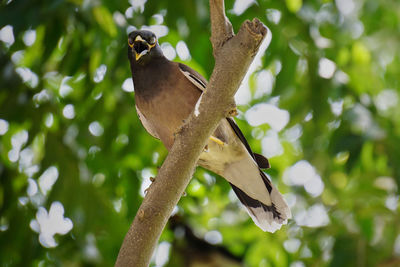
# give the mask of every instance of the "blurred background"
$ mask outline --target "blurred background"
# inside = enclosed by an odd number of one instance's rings
[[[269,157],[272,168],[266,171],[284,195],[292,210],[293,219],[276,234],[264,233],[251,221],[225,180],[202,169],[198,169],[163,233],[152,260],[153,266],[400,266],[400,218],[399,213],[400,155],[400,2],[396,0],[225,0],[227,14],[236,32],[245,19],[259,18],[269,29],[267,40],[236,96],[240,114],[236,120],[254,151]],[[123,1],[87,0],[1,0],[0,8],[0,266],[113,266],[123,239],[150,183],[149,177],[155,176],[167,153],[161,142],[148,135],[138,120],[134,105],[134,92],[127,55],[127,34],[134,29],[146,28],[155,32],[167,58],[187,64],[209,78],[214,62],[210,41],[208,0],[165,1],[137,0]]]

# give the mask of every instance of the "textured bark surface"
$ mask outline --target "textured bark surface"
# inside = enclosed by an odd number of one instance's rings
[[[213,132],[222,118],[231,113],[234,106],[233,98],[254,57],[267,33],[266,27],[257,19],[244,22],[237,35],[234,35],[231,24],[225,15],[223,0],[210,0],[210,15],[212,28],[211,39],[215,61],[215,66],[206,90],[201,99],[198,116],[192,114],[185,124],[177,134],[175,142],[165,161],[160,169],[156,178],[150,187],[122,244],[115,266],[121,267],[126,266],[144,267],[148,266],[155,247],[162,231],[189,182],[194,172],[199,157],[209,137]]]

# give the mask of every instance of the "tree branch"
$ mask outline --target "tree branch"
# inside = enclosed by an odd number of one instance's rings
[[[198,117],[192,113],[187,123],[179,130],[174,143],[155,180],[150,187],[122,244],[115,266],[120,267],[132,266],[139,267],[148,266],[153,252],[161,233],[167,222],[173,209],[177,204],[189,182],[194,172],[198,159],[206,144],[207,140],[219,123],[232,109],[233,98],[259,47],[267,33],[267,29],[258,19],[244,22],[236,36],[234,36],[231,24],[225,15],[223,0],[210,0],[210,16],[212,28],[211,40],[214,50],[215,64],[213,72],[206,90],[201,99]]]
[[[228,40],[234,36],[232,25],[228,19],[225,14],[224,0],[214,0],[210,2],[210,8],[211,30],[211,35],[210,39],[213,47],[213,52],[215,58],[216,54],[221,46]]]

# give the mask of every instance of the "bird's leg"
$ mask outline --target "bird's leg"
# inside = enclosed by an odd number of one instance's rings
[[[209,139],[214,142],[221,146],[224,146],[225,143],[221,140],[218,138],[214,136],[210,136]]]

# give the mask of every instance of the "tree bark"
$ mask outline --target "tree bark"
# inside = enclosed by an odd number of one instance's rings
[[[122,244],[115,266],[120,267],[132,266],[139,267],[144,267],[148,266],[155,247],[162,232],[174,208],[177,204],[193,174],[199,157],[205,146],[208,139],[223,118],[229,116],[234,108],[234,96],[255,55],[267,33],[266,27],[257,19],[243,23],[237,35],[233,34],[232,26],[225,14],[223,0],[210,0],[211,38],[215,60],[215,66],[206,90],[203,94],[198,107],[199,114],[192,113],[190,117],[177,134],[175,141],[155,180],[150,187]]]

